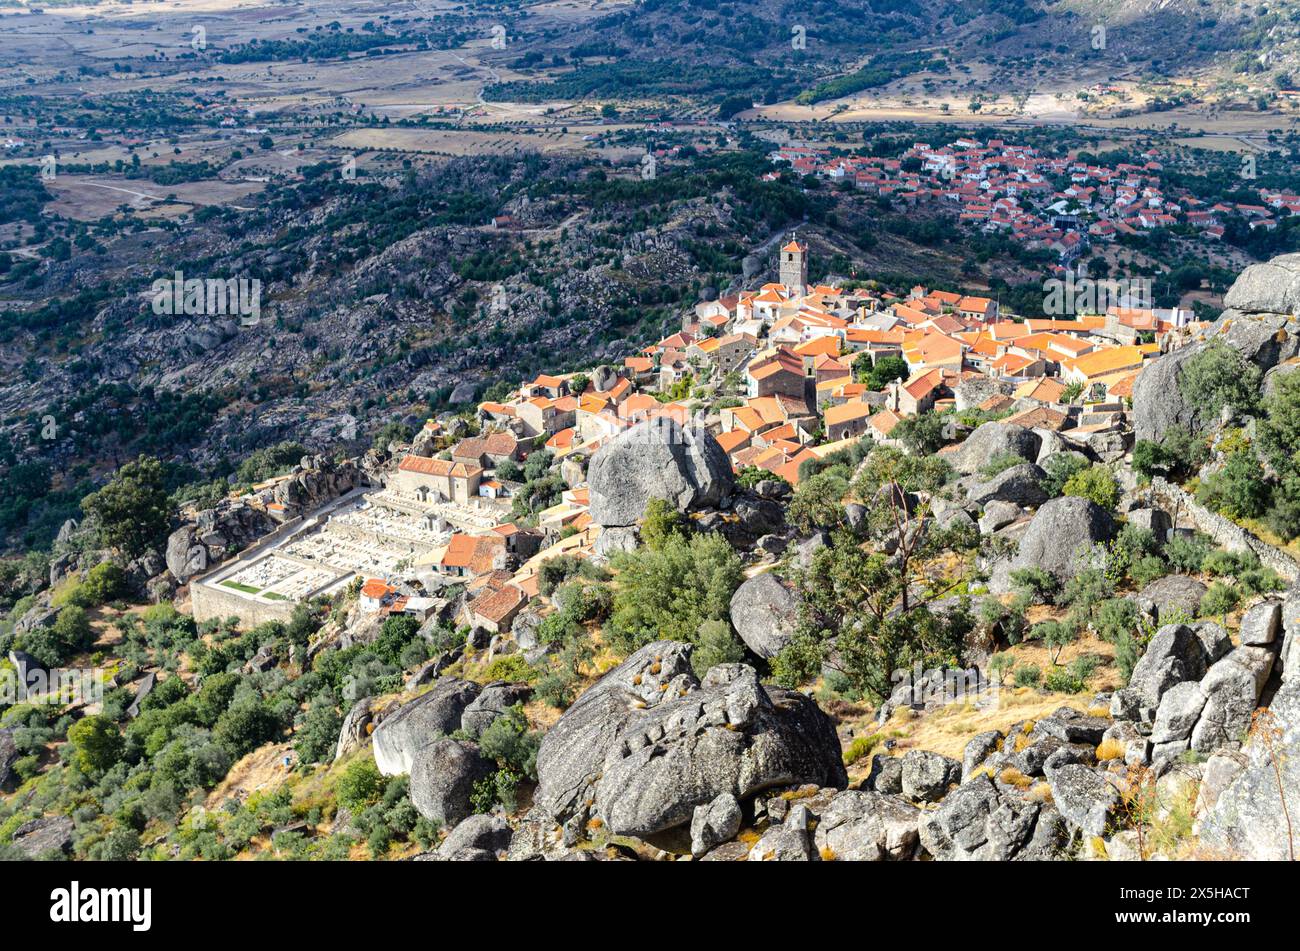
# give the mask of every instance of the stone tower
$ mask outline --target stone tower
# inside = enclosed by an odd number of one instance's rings
[[[780,249],[779,281],[788,287],[795,296],[802,296],[807,290],[807,277],[808,273],[807,246],[801,243],[792,235],[791,241]]]

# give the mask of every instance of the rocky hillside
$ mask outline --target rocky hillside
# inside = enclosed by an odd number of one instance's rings
[[[854,443],[805,466],[797,485],[732,469],[708,429],[650,420],[619,435],[588,460],[554,464],[554,476],[588,489],[595,541],[586,559],[558,553],[543,563],[536,592],[502,630],[461,623],[468,592],[445,587],[427,621],[363,610],[356,588],[247,631],[228,619],[197,625],[166,600],[197,569],[268,530],[251,515],[271,497],[309,506],[383,473],[393,460],[380,452],[340,466],[312,457],[264,495],[190,514],[148,590],[163,603],[141,611],[123,602],[149,575],[112,546],[71,555],[82,525],[69,530],[58,575],[19,605],[1,644],[23,678],[47,667],[104,665],[110,678],[103,700],[62,709],[26,702],[0,709],[0,849],[12,857],[166,858],[233,857],[756,861],[1293,858],[1300,776],[1286,752],[1300,736],[1300,568],[1278,538],[1239,510],[1242,495],[1288,504],[1289,395],[1297,264],[1290,256],[1246,270],[1229,294],[1230,312],[1203,340],[1189,340],[1142,371],[1133,406],[1105,427],[1027,428],[965,411],[929,436],[921,416],[901,447]],[[1239,452],[1270,482],[1243,491]],[[1163,379],[1164,402],[1153,399],[1146,380]]]

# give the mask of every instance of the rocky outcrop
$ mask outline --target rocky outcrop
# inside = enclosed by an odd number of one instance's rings
[[[801,803],[791,808],[783,824],[769,827],[746,856],[748,861],[808,862],[816,859],[811,830],[813,816],[807,806]]]
[[[428,692],[400,707],[397,711],[386,717],[373,732],[375,762],[384,775],[398,775],[411,772],[415,754],[423,747],[460,729],[463,713],[479,695],[481,687],[474,682],[448,677],[442,679]]]
[[[1205,584],[1187,575],[1172,574],[1151,582],[1138,593],[1135,600],[1140,610],[1154,618],[1159,624],[1161,617],[1177,617],[1194,618],[1199,611],[1200,602],[1207,589]]]
[[[1276,663],[1280,671],[1281,680],[1285,683],[1300,679],[1300,590],[1293,590],[1284,602],[1282,610],[1282,633],[1281,650]]]
[[[764,788],[800,783],[842,787],[848,783],[832,723],[810,698],[798,693],[760,685],[752,668],[737,664],[719,665],[698,682],[689,669],[690,646],[672,642],[657,642],[639,650],[580,697],[544,737],[538,757],[537,804],[559,822],[583,822],[588,811],[615,834],[647,836],[691,822],[695,808],[728,793],[741,802]]]
[[[8,789],[12,773],[12,767],[19,757],[19,752],[13,737],[13,731],[7,730],[0,730],[0,789]]]
[[[798,620],[799,596],[771,572],[765,572],[747,580],[738,587],[730,603],[730,620],[740,638],[751,651],[763,658],[771,658],[783,649],[795,633]]]
[[[499,854],[509,851],[514,831],[506,820],[497,815],[473,815],[459,823],[438,848],[438,857],[447,861],[479,860],[495,860]],[[479,852],[488,853],[481,859],[475,857]]]
[[[1256,860],[1295,860],[1300,854],[1297,831],[1300,826],[1300,758],[1293,754],[1300,746],[1300,681],[1292,680],[1278,690],[1246,750],[1244,769],[1235,760],[1222,763],[1222,776],[1218,781],[1221,786],[1200,826],[1202,844],[1223,853],[1228,858]]]
[[[495,681],[485,685],[477,697],[465,708],[461,718],[461,727],[470,737],[478,737],[497,719],[517,704],[526,703],[532,694],[532,688],[526,683]]]
[[[1150,722],[1166,692],[1177,684],[1189,681],[1199,681],[1204,675],[1211,661],[1205,644],[1191,626],[1173,623],[1159,629],[1149,642],[1143,655],[1134,667],[1127,687],[1116,692],[1112,700],[1111,713],[1114,718]]]
[[[1293,253],[1276,257],[1267,262],[1250,266],[1241,273],[1225,295],[1224,304],[1226,308],[1248,313],[1294,314],[1300,307],[1300,254]]]
[[[932,857],[939,860],[978,860],[1047,859],[1056,858],[1067,838],[1065,825],[1055,807],[1027,799],[1013,790],[1000,787],[982,773],[949,793],[936,808],[922,812],[918,830],[921,844]]]
[[[1116,527],[1111,514],[1091,501],[1082,497],[1065,496],[1048,501],[1040,507],[1022,537],[1017,554],[1005,569],[1001,585],[1006,585],[1011,572],[1021,568],[1037,567],[1046,570],[1063,583],[1087,568],[1100,566],[1099,547],[1114,535]]]
[[[1049,498],[1041,485],[1047,474],[1036,464],[1024,463],[1004,470],[986,481],[975,484],[968,489],[967,498],[973,504],[983,506],[995,501],[1015,504],[1021,506],[1039,506]]]
[[[619,435],[594,455],[589,466],[590,512],[593,521],[600,526],[632,526],[641,518],[650,499],[661,498],[669,501],[680,511],[718,505],[730,496],[734,478],[729,459],[714,437],[702,427],[682,426],[669,417],[659,417],[642,423]]]
[[[1273,600],[1265,600],[1253,606],[1243,615],[1239,629],[1240,643],[1244,646],[1266,647],[1274,644],[1281,627],[1281,603]]]
[[[938,802],[948,791],[949,787],[961,781],[962,763],[934,752],[922,750],[911,750],[902,757],[901,772],[902,793],[910,800],[922,802]]]
[[[1128,686],[1114,693],[1110,709],[1116,720],[1135,722],[1144,733],[1149,725],[1149,748],[1146,752],[1152,761],[1173,761],[1190,748],[1202,754],[1238,747],[1251,725],[1254,712],[1273,668],[1276,655],[1276,602],[1264,602],[1247,611],[1242,640],[1266,641],[1262,644],[1244,643],[1234,649],[1225,630],[1211,621],[1190,626],[1175,624],[1158,629],[1134,669]]]
[[[336,746],[335,761],[360,748],[368,737],[373,726],[373,719],[370,698],[364,698],[355,703],[344,718]]]
[[[495,764],[483,757],[475,743],[443,737],[415,751],[410,770],[410,798],[417,811],[425,818],[446,827],[453,827],[472,814],[471,796],[476,783],[493,775],[496,770]]]
[[[1191,747],[1198,752],[1207,753],[1215,749],[1236,747],[1241,744],[1250,728],[1255,709],[1272,669],[1275,655],[1273,651],[1265,647],[1241,646],[1233,650],[1211,667],[1199,686],[1206,697],[1206,703],[1191,735]]]
[[[898,798],[868,791],[844,791],[836,794],[827,808],[820,813],[814,836],[814,845],[822,857],[839,861],[905,861],[915,857],[919,847],[918,821],[921,814],[917,807]]]
[[[984,511],[978,522],[978,530],[985,535],[991,534],[1015,522],[1024,514],[1020,506],[1011,502],[997,501],[990,501],[985,506]]]
[[[20,826],[12,833],[12,845],[31,859],[38,859],[68,852],[71,847],[74,828],[74,821],[65,815],[35,819]]]
[[[988,465],[994,458],[1005,455],[1015,455],[1032,464],[1037,458],[1040,444],[1040,437],[1030,429],[1009,423],[995,421],[980,425],[953,451],[944,456],[957,471],[964,474],[977,473]]]
[[[1090,836],[1101,836],[1106,832],[1109,821],[1120,800],[1119,791],[1113,779],[1106,774],[1082,764],[1069,764],[1054,770],[1049,779],[1054,804],[1070,827]]]
[[[1195,430],[1213,421],[1203,418],[1203,408],[1193,404],[1182,394],[1181,383],[1185,365],[1212,342],[1222,342],[1265,372],[1300,352],[1300,326],[1297,322],[1295,304],[1297,272],[1300,267],[1300,254],[1288,254],[1243,270],[1225,296],[1225,309],[1207,336],[1207,340],[1179,348],[1145,365],[1133,388],[1133,432],[1137,439],[1158,440],[1173,427]]]
[[[968,741],[963,751],[961,777],[962,781],[968,780],[976,768],[998,749],[1001,744],[1003,737],[999,731],[991,730],[977,734]]]
[[[743,816],[740,806],[735,797],[729,793],[723,793],[708,804],[696,807],[692,815],[690,831],[692,856],[699,857],[736,836],[740,828]]]

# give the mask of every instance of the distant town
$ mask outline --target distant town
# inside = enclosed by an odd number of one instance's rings
[[[1158,149],[1142,152],[1143,164],[1120,163],[1112,167],[1042,154],[1038,149],[994,139],[987,142],[962,137],[938,148],[918,141],[896,158],[832,155],[828,150],[792,145],[775,149],[769,156],[774,162],[787,164],[797,173],[851,185],[905,205],[938,204],[954,210],[961,224],[990,233],[1002,233],[1031,249],[1046,249],[1057,255],[1061,265],[1069,265],[1093,243],[1184,223],[1196,229],[1203,238],[1220,241],[1224,235],[1223,217],[1232,213],[1248,219],[1250,228],[1276,229],[1280,214],[1300,214],[1300,195],[1260,189],[1258,205],[1226,201],[1209,204],[1188,193],[1167,194],[1157,174],[1163,169]],[[774,181],[780,173],[768,172],[764,177]]]

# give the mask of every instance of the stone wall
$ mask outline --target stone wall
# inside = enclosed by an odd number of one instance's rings
[[[1229,519],[1198,504],[1192,496],[1180,487],[1160,477],[1154,477],[1151,484],[1151,493],[1155,502],[1171,515],[1175,527],[1187,523],[1209,536],[1216,544],[1231,552],[1254,552],[1265,566],[1270,567],[1290,583],[1300,580],[1300,563],[1285,553]]]
[[[239,618],[239,629],[249,629],[267,621],[289,621],[297,602],[287,600],[280,602],[262,602],[245,597],[234,591],[224,591],[216,584],[192,583],[190,587],[191,609],[196,623],[216,618],[222,619],[234,616]]]

